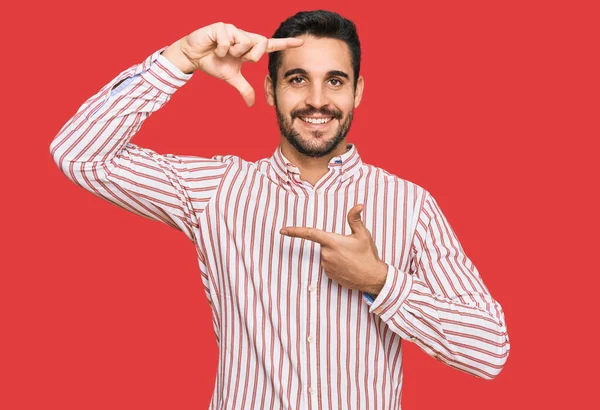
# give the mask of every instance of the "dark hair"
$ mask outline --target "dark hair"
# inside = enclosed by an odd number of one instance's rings
[[[361,52],[360,44],[355,24],[351,21],[334,12],[323,10],[316,10],[314,11],[303,11],[298,13],[282,22],[272,37],[276,38],[297,37],[303,35],[311,35],[318,38],[332,38],[342,40],[348,45],[351,55],[352,63],[354,74],[354,87],[356,88],[360,70]],[[268,66],[269,74],[272,80],[274,89],[277,82],[277,70],[281,67],[282,59],[281,51],[277,51],[269,54]]]

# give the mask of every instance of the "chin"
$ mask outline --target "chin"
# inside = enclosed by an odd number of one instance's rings
[[[319,137],[309,136],[305,137],[301,136],[295,139],[294,147],[301,153],[308,156],[313,157],[320,157],[324,156],[328,154],[335,149],[337,144],[332,146],[333,142],[334,136],[325,136]]]
[[[323,148],[329,146],[334,138],[334,135],[330,135],[326,134],[324,135],[316,136],[312,134],[306,135],[302,135],[301,133],[298,139],[300,143],[304,146],[318,148],[316,147]]]

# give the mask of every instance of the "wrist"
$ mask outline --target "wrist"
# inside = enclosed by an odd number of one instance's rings
[[[379,261],[378,265],[376,269],[374,269],[374,283],[368,287],[365,291],[370,294],[374,296],[378,295],[380,293],[384,286],[387,278],[388,266],[385,262]]]
[[[164,50],[161,54],[180,70],[182,72],[186,74],[190,74],[194,72],[196,68],[183,52],[181,46],[183,39],[181,39],[170,45],[166,50]]]

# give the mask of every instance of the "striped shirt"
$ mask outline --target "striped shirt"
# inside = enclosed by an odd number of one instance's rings
[[[252,163],[232,155],[205,157],[162,155],[129,142],[150,114],[160,109],[189,78],[161,55],[162,48],[138,65],[131,66],[84,103],[53,140],[50,150],[57,165],[70,180],[96,195],[134,213],[168,224],[182,231],[195,244],[203,285],[210,307],[219,350],[218,371],[209,409],[400,409],[403,376],[402,343],[409,340],[442,363],[485,379],[492,379],[501,371],[510,350],[502,308],[491,296],[433,197],[423,188],[362,161],[355,145],[329,162],[328,171],[314,186],[300,178],[299,169],[284,157],[279,145],[272,156]],[[382,260],[389,265],[385,286],[376,297],[344,287],[327,277],[320,264],[320,244],[279,234],[283,226],[311,227],[346,235],[351,233],[346,214],[355,204],[364,204],[362,219],[372,235]]]

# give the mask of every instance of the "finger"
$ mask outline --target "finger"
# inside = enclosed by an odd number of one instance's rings
[[[348,223],[352,231],[352,233],[356,234],[364,231],[366,228],[361,218],[361,213],[364,208],[363,204],[359,204],[350,209],[348,213],[347,220],[348,218]]]
[[[300,47],[304,43],[304,39],[298,38],[268,38],[267,53],[284,50],[290,48]]]
[[[255,93],[252,87],[249,83],[243,76],[240,72],[236,76],[225,80],[227,83],[231,85],[239,91],[247,105],[250,107],[254,104],[255,100]]]
[[[325,246],[332,246],[334,239],[330,236],[334,234],[314,228],[298,227],[285,227],[280,230],[281,234],[292,237],[296,237],[309,240],[315,242],[319,243]]]
[[[253,47],[253,42],[251,38],[244,31],[237,28],[231,24],[226,24],[226,28],[231,37],[233,38],[234,42],[233,46],[230,47],[228,51],[229,55],[236,57],[240,57]]]
[[[227,54],[229,49],[234,42],[233,38],[229,33],[224,23],[215,25],[215,37],[217,45],[214,51],[217,56],[221,57],[225,57]]]
[[[243,61],[257,62],[263,55],[266,51],[268,44],[268,39],[265,37],[257,34],[251,33],[246,33],[252,40],[253,45],[251,49],[247,53],[242,56]]]

